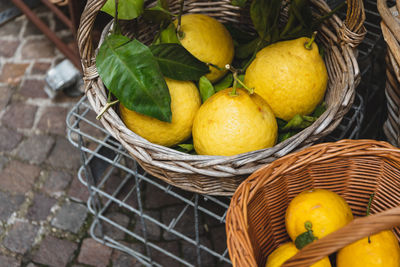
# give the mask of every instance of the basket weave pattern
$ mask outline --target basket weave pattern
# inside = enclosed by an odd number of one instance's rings
[[[390,143],[398,147],[400,146],[400,66],[400,30],[399,7],[399,2],[397,5],[390,8],[387,5],[386,0],[378,0],[377,2],[378,10],[382,18],[381,27],[383,35],[387,45],[387,49],[386,64],[387,68],[386,73],[387,77],[385,93],[386,93],[388,115],[384,125],[384,132]]]
[[[346,21],[342,21],[335,15],[324,22],[318,35],[319,40],[325,48],[325,60],[329,76],[328,90],[325,99],[327,106],[327,111],[312,125],[298,134],[271,148],[241,154],[229,157],[190,155],[165,147],[151,143],[132,132],[124,124],[115,110],[110,108],[102,117],[101,121],[105,128],[121,143],[147,172],[173,185],[187,190],[209,195],[232,195],[237,187],[243,179],[264,164],[269,163],[293,151],[309,146],[335,129],[351,106],[355,95],[355,90],[360,78],[360,74],[355,56],[354,48],[362,41],[365,34],[363,23],[365,18],[362,0],[349,0]],[[91,32],[96,15],[106,0],[88,0],[81,18],[81,22],[78,34],[78,41],[84,73],[86,93],[91,104],[97,113],[103,108],[107,101],[106,90],[96,70],[95,61],[96,52],[92,44]],[[227,22],[242,27],[250,27],[248,16],[245,11],[231,5],[229,0],[213,1],[202,1],[186,0],[184,8],[184,13],[202,13],[207,14],[223,22]],[[131,37],[136,36],[140,40],[145,42],[151,39],[154,33],[154,27],[138,21],[135,29],[128,24],[123,27],[125,34]],[[315,15],[320,16],[331,10],[323,0],[311,0]],[[178,10],[179,2],[175,0],[170,2],[172,13]],[[156,1],[146,1],[145,6],[152,5]]]
[[[372,140],[343,140],[335,143],[328,143],[316,145],[299,152],[284,157],[257,171],[242,183],[233,196],[227,214],[226,227],[229,253],[234,266],[266,266],[266,256],[281,244],[290,240],[285,228],[285,212],[290,201],[301,192],[313,188],[324,188],[335,192],[344,197],[351,208],[355,217],[365,215],[371,193],[375,193],[370,214],[375,214],[400,206],[400,150],[385,142],[380,142]],[[400,207],[395,210],[380,214],[376,217],[371,216],[356,220],[347,226],[301,250],[289,266],[307,266],[353,242],[374,233],[400,225]],[[400,230],[395,228],[396,237],[400,238]]]

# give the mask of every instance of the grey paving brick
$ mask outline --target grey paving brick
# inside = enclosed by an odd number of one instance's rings
[[[0,86],[0,110],[3,110],[6,106],[10,100],[11,97],[14,90],[12,86]]]
[[[125,232],[114,226],[105,221],[102,224],[102,228],[103,234],[104,234],[111,237],[116,240],[123,240],[125,236]],[[124,214],[115,212],[113,212],[105,215],[106,217],[116,224],[125,228],[128,226],[130,220],[128,216]],[[99,227],[96,227],[95,232],[98,237],[101,233]]]
[[[5,37],[9,37],[13,36],[14,37],[18,36],[19,33],[22,27],[22,21],[12,21],[12,23],[7,23],[1,26],[0,29],[0,36]]]
[[[49,136],[41,135],[35,135],[30,137],[23,142],[18,149],[18,157],[24,160],[29,161],[36,164],[41,164],[47,157],[49,153],[55,142],[53,137]]]
[[[42,194],[36,194],[34,197],[32,205],[28,210],[27,214],[27,218],[30,220],[35,221],[41,221],[46,220],[47,217],[50,213],[51,208],[56,204],[56,200],[52,198],[46,196]]]
[[[47,94],[44,90],[45,83],[44,79],[38,80],[40,79],[26,79],[23,83],[19,91],[19,95],[20,95],[27,98],[34,98],[32,99],[39,98],[48,98]]]
[[[151,255],[152,257],[155,261],[163,266],[179,266],[179,262],[170,257],[163,253],[155,249],[151,249]],[[177,241],[172,241],[168,242],[155,242],[156,245],[163,248],[165,250],[175,255],[180,255],[179,249],[179,245]]]
[[[182,246],[182,250],[183,258],[189,262],[197,266],[197,247],[186,242],[181,242]],[[210,255],[210,254],[203,250],[200,250],[201,265],[204,266],[214,266],[216,265],[215,260],[215,258]],[[205,246],[209,248],[211,248],[211,242],[207,239],[203,237],[200,237],[200,243]],[[220,242],[225,242],[222,240],[220,240]]]
[[[13,56],[19,45],[20,41],[18,40],[0,40],[0,47],[2,48],[0,51],[0,57],[4,57],[7,58],[13,57]]]
[[[3,222],[7,221],[13,212],[18,210],[21,204],[24,202],[25,198],[23,195],[11,195],[7,193],[3,192],[0,191],[0,218]]]
[[[28,129],[32,128],[34,122],[35,116],[37,109],[37,107],[35,106],[19,102],[18,102],[11,104],[9,108],[8,108],[3,116],[2,120],[3,124],[9,126],[10,128],[21,129]]]
[[[46,74],[49,69],[50,69],[51,65],[51,63],[45,62],[35,62],[32,67],[31,70],[31,74],[36,75],[42,75]]]
[[[86,206],[73,202],[66,202],[61,208],[58,212],[53,219],[51,223],[54,227],[74,233],[76,233],[79,231],[85,220],[87,215],[87,211]]]
[[[50,171],[49,175],[43,186],[42,190],[47,193],[51,195],[54,195],[60,193],[66,189],[72,178],[72,176],[70,173],[63,171]]]
[[[8,256],[2,255],[0,255],[0,267],[19,267],[21,264],[20,260],[17,260],[16,258]]]
[[[19,144],[22,138],[22,135],[15,130],[4,127],[0,127],[0,151],[5,152],[11,151],[13,149]]]
[[[90,195],[88,190],[87,186],[83,185],[79,180],[78,177],[74,177],[72,180],[71,185],[68,192],[68,195],[75,200],[79,201],[86,202]]]
[[[22,162],[13,160],[14,161],[9,162],[5,168],[0,172],[0,188],[3,190],[7,190],[10,192],[23,194],[29,191],[34,183],[36,178],[38,177],[40,172],[40,168],[34,165],[30,165]]]
[[[95,266],[100,267],[104,267],[108,266],[111,258],[112,249],[90,238],[88,238],[84,240],[83,241],[80,252],[78,258],[78,262],[81,263]]]
[[[195,236],[194,221],[194,213],[192,207],[188,207],[173,229],[180,233],[192,238],[196,237]],[[163,223],[169,225],[172,220],[178,217],[178,216],[183,210],[183,204],[178,206],[174,206],[162,209],[162,219],[161,217]],[[163,236],[165,240],[175,240],[179,238],[172,233],[164,231]],[[199,233],[202,234],[204,233],[204,230],[201,226],[199,229]]]
[[[52,150],[46,162],[53,166],[55,168],[65,168],[75,170],[77,170],[80,165],[79,151],[68,142],[68,140],[62,137],[57,137],[55,146]]]
[[[39,227],[31,224],[27,222],[21,222],[17,221],[13,226],[6,236],[3,241],[3,245],[10,250],[14,252],[23,254],[27,252],[31,247],[37,234]]]
[[[46,108],[37,126],[37,128],[44,132],[48,133],[57,134],[65,136],[66,132],[66,123],[65,119],[67,115],[68,111],[68,109],[63,107],[59,107],[57,106],[55,107],[50,107]]]
[[[166,206],[174,205],[183,203],[179,199],[168,194],[164,191],[156,187],[149,184],[146,185],[145,202],[145,207],[149,209],[155,209],[160,208]]]
[[[47,236],[42,241],[39,248],[33,256],[34,261],[40,264],[52,266],[56,267],[59,266],[66,266],[71,261],[78,246],[76,243],[66,240],[56,238],[52,236]]]
[[[144,219],[144,220],[146,227],[147,238],[151,240],[158,240],[160,239],[161,229],[157,224],[153,223],[148,220]],[[140,236],[144,237],[143,232],[143,226],[139,217],[135,217],[137,218],[133,232],[139,235]],[[158,221],[160,220],[160,212],[158,211],[146,211],[145,214]]]

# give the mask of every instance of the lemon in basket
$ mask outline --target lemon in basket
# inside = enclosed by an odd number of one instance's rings
[[[227,71],[224,66],[227,64],[231,64],[234,54],[234,46],[232,38],[230,34],[223,24],[222,24],[212,17],[200,14],[189,14],[181,16],[181,27],[178,34],[179,40],[183,47],[189,51],[194,56],[201,61],[206,63],[210,63],[217,66],[223,70],[220,70],[214,67],[210,66],[210,72],[204,76],[212,82],[215,82],[224,76]],[[178,22],[174,21],[176,27]]]
[[[303,115],[309,115],[323,99],[326,89],[328,78],[326,67],[322,58],[319,53],[317,44],[311,42],[310,50],[304,47],[311,39],[304,37],[293,40],[277,42],[264,48],[257,53],[256,57],[246,70],[244,81],[246,85],[255,89],[255,92],[265,99],[272,109],[276,117],[288,121],[298,114]]]
[[[120,111],[121,117],[127,127],[134,132],[153,143],[166,146],[172,146],[181,142],[190,137],[194,117],[201,104],[200,96],[197,88],[193,82],[185,81],[178,81],[166,78],[166,82],[168,87],[171,98],[171,105],[172,119],[171,123],[161,121],[152,117],[140,114],[134,111],[128,109],[121,104],[120,107]]]
[[[232,95],[232,88],[228,88],[215,94],[206,100],[200,108],[195,117],[192,133],[193,137],[194,147],[197,153],[201,155],[216,155],[229,156],[269,147],[275,144],[277,137],[277,122],[271,110],[265,100],[256,94],[250,94],[246,91],[241,89],[236,89],[236,95]]]
[[[400,267],[400,247],[397,239],[391,230],[387,230],[370,236],[370,243],[367,237],[355,242],[341,249],[337,255],[337,267],[373,267],[377,266],[388,267]]]
[[[292,242],[288,242],[281,245],[270,254],[267,259],[266,267],[279,267],[286,261],[292,257],[299,251],[296,247]],[[326,257],[321,260],[310,266],[313,267],[331,267],[331,265],[328,257]]]
[[[307,228],[311,230],[314,237],[319,239],[344,226],[354,219],[353,217],[351,209],[345,200],[337,194],[331,191],[323,189],[311,189],[298,194],[289,204],[285,216],[286,229],[291,239],[295,241],[298,236],[304,233],[309,232]]]

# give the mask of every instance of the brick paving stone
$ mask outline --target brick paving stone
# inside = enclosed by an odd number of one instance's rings
[[[55,195],[65,190],[70,182],[72,178],[72,175],[64,171],[51,171],[48,177],[43,186],[42,190],[50,195]]]
[[[144,219],[144,220],[146,227],[147,238],[151,240],[158,240],[160,239],[161,229],[157,224],[151,222],[151,221]],[[143,237],[144,237],[143,232],[142,224],[140,218],[138,217],[136,221],[135,226],[133,232]],[[159,211],[146,211],[145,214],[157,220],[158,222],[160,219],[160,215]]]
[[[37,109],[37,107],[32,105],[26,104],[20,102],[16,102],[12,104],[11,104],[8,110],[7,109],[5,113],[3,116],[2,120],[3,124],[4,124],[12,128],[19,129],[28,129],[32,128],[34,122],[35,116]]]
[[[212,227],[210,230],[212,238],[212,241],[215,251],[222,254],[225,250],[227,248],[226,239],[227,241],[226,234],[225,226],[224,224],[220,224],[222,225],[218,227]]]
[[[43,239],[40,245],[40,247],[33,256],[33,261],[37,262],[37,263],[45,265],[58,267],[59,266],[65,266],[73,259],[74,251],[78,248],[77,244],[67,240],[58,239],[52,236],[48,236]]]
[[[16,258],[3,255],[0,255],[0,267],[19,267],[21,264],[22,263],[18,260]]]
[[[13,149],[19,144],[23,136],[13,129],[10,129],[5,127],[1,127],[0,130],[0,151],[5,152],[11,151]]]
[[[3,241],[3,245],[10,250],[14,252],[23,254],[27,252],[31,247],[38,231],[39,227],[31,224],[27,222],[16,222],[10,230],[6,236]]]
[[[2,48],[0,51],[0,57],[2,57],[9,58],[13,56],[18,47],[20,42],[17,40],[0,40],[0,47]]]
[[[8,163],[9,160],[8,157],[0,155],[0,171],[2,170],[4,166]]]
[[[0,86],[0,110],[3,110],[5,108],[9,101],[14,90],[13,89],[11,86]]]
[[[0,83],[6,83],[11,85],[15,85],[19,84],[20,81],[26,70],[29,65],[30,64],[24,63],[14,63],[8,62],[4,64],[0,74]]]
[[[30,190],[35,180],[39,176],[40,168],[36,166],[27,164],[18,161],[12,160],[0,173],[0,188],[3,190],[7,190],[13,193],[19,193],[23,194]]]
[[[44,112],[37,126],[39,130],[49,133],[57,134],[65,136],[66,132],[66,123],[65,119],[67,115],[68,111],[68,109],[67,108],[59,107],[48,107]]]
[[[23,38],[24,36],[25,38],[31,36],[39,35],[43,35],[43,33],[37,28],[35,24],[31,23],[27,23],[25,30],[23,34]],[[37,16],[47,25],[49,25],[49,21],[47,17],[48,16]]]
[[[149,209],[155,209],[160,208],[166,206],[174,205],[183,203],[182,202],[182,201],[175,197],[156,187],[149,184],[146,185],[145,202],[145,207]]]
[[[31,262],[32,263],[30,263],[25,267],[37,267],[39,266],[35,264]]]
[[[87,211],[86,206],[73,202],[66,202],[61,208],[51,222],[54,227],[74,233],[78,233],[85,220],[87,215]]]
[[[83,241],[80,252],[78,258],[78,262],[81,263],[91,265],[98,267],[105,267],[109,265],[109,262],[111,257],[112,249],[90,238],[88,238],[84,240]]]
[[[24,202],[25,198],[23,195],[11,195],[7,193],[3,192],[0,191],[0,219],[4,222],[6,222],[13,212],[18,210],[21,204]]]
[[[182,242],[182,249],[183,259],[184,259],[191,263],[195,265],[197,265],[197,247],[186,242]],[[200,250],[200,254],[202,266],[215,266],[215,257],[203,250]],[[211,249],[211,245],[209,240],[205,238],[200,237],[200,244],[201,244]]]
[[[79,180],[78,177],[74,177],[76,178],[73,178],[71,185],[68,192],[69,197],[73,198],[73,199],[78,201],[85,202],[87,201],[90,195],[88,190],[87,186],[83,185]]]
[[[49,156],[46,162],[56,168],[65,168],[74,170],[74,171],[78,169],[80,165],[80,155],[78,149],[77,149],[63,137],[57,137],[56,143]]]
[[[120,240],[124,239],[126,233],[116,227],[106,222],[103,223],[102,224],[102,228],[103,234],[107,235],[116,240]],[[125,228],[128,226],[130,220],[128,216],[124,214],[115,212],[114,212],[104,215],[113,222]],[[95,230],[95,234],[100,237],[100,230],[98,226]]]
[[[51,63],[45,62],[35,62],[31,69],[31,74],[34,75],[42,75],[46,74],[49,69],[50,69],[51,65]]]
[[[21,52],[21,54],[22,58],[27,59],[37,59],[50,58],[54,58],[55,56],[55,50],[54,45],[46,38],[42,38],[44,39],[31,39],[26,42],[23,46]]]
[[[112,266],[115,267],[123,267],[140,266],[141,264],[139,260],[138,260],[134,257],[126,253],[116,249],[113,251],[112,258]]]
[[[163,266],[179,266],[179,262],[161,252],[155,249],[151,249],[151,255],[152,257],[155,261]],[[171,253],[175,255],[180,256],[179,247],[179,245],[177,241],[173,241],[169,242],[155,242],[156,245],[161,247]]]
[[[0,36],[3,37],[14,36],[12,37],[18,36],[18,34],[20,31],[22,27],[22,21],[13,21],[12,23],[8,23],[4,24],[0,27]]]
[[[36,194],[33,200],[33,202],[32,206],[28,209],[27,216],[28,219],[34,221],[44,221],[50,213],[51,208],[55,205],[57,201],[54,199],[46,196],[42,194]]]
[[[49,153],[55,142],[53,138],[50,136],[39,135],[35,135],[28,138],[19,146],[18,151],[18,157],[24,160],[37,164],[41,164],[47,157]]]
[[[193,208],[189,206],[177,223],[173,229],[189,237],[193,238],[195,237],[194,216]],[[184,206],[180,205],[181,206],[174,206],[162,209],[162,216],[161,218],[163,223],[169,225],[173,218],[177,218],[180,213],[183,209]],[[177,236],[169,232],[164,231],[163,236],[165,240],[175,240],[179,238]],[[204,228],[200,227],[199,230],[201,236],[204,232]]]
[[[24,97],[29,98],[48,98],[47,94],[44,90],[45,82],[44,80],[34,79],[26,79],[23,83],[19,91],[19,94]]]

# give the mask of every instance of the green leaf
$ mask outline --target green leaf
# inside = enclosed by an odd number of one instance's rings
[[[236,52],[235,56],[240,59],[244,59],[250,57],[254,52],[257,48],[259,44],[259,42],[263,42],[265,46],[268,43],[264,41],[262,41],[260,37],[257,37],[257,38],[253,40],[248,43],[241,45],[238,46],[235,51],[237,51]]]
[[[317,118],[321,116],[326,110],[326,104],[327,103],[323,102],[321,104],[317,106],[315,110],[314,110],[312,115],[313,117],[317,117]]]
[[[288,131],[290,132],[279,133],[278,136],[278,143],[282,142],[291,137],[295,135],[296,133],[297,135],[297,131]]]
[[[298,129],[302,129],[306,128],[312,124],[317,118],[316,117],[306,116],[298,114],[297,114],[280,130],[285,131],[294,130]]]
[[[238,6],[243,8],[244,7],[245,7],[247,0],[232,0],[231,3],[233,6]]]
[[[171,21],[173,14],[169,12],[168,6],[168,2],[165,0],[158,0],[155,6],[145,9],[142,17],[148,21],[159,24],[166,21]]]
[[[161,31],[160,36],[161,43],[173,43],[180,44],[180,42],[177,36],[176,31],[175,25],[172,23],[170,23],[169,26]]]
[[[214,88],[211,82],[204,76],[202,76],[199,81],[199,89],[203,104],[210,96],[212,96],[215,92]]]
[[[267,41],[271,41],[272,37],[279,35],[278,22],[280,12],[281,4],[281,0],[253,0],[250,7],[250,16],[253,23],[254,27],[261,38]]]
[[[194,150],[194,145],[192,144],[178,144],[178,148],[179,146],[183,151],[184,152],[188,153]]]
[[[112,34],[105,39],[99,50],[96,60],[96,66],[102,80],[105,85],[119,100],[125,107],[136,112],[156,118],[163,121],[171,122],[172,116],[170,106],[171,101],[168,88],[157,63],[148,47],[136,40],[131,40],[125,36]]]
[[[118,5],[118,19],[129,20],[133,19],[139,16],[143,13],[143,10],[144,0],[119,0]],[[114,17],[115,15],[115,0],[107,0],[107,1],[101,10],[105,12]]]
[[[257,37],[257,34],[256,34],[252,32],[242,30],[237,27],[233,24],[224,24],[224,25],[231,35],[234,41],[235,41],[241,44],[247,43],[253,40]]]
[[[207,65],[197,59],[191,54],[182,46],[178,44],[170,43],[162,43],[164,44],[152,45],[151,44],[150,49],[158,63],[162,72],[164,76],[177,80],[198,80],[202,76],[209,72],[209,69]]]
[[[214,86],[215,92],[218,92],[225,89],[230,87],[231,86],[233,81],[233,77],[232,73],[228,73],[223,79],[216,84]]]
[[[307,245],[318,239],[318,238],[314,236],[312,229],[312,225],[311,222],[307,221],[306,223],[305,221],[305,227],[306,231],[301,234],[295,239],[295,243],[296,247],[300,250]]]

